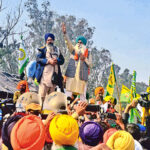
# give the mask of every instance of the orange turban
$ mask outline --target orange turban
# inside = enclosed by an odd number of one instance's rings
[[[90,99],[89,100],[90,105],[91,104],[95,104],[95,100],[96,99],[92,98]]]
[[[26,88],[25,92],[29,92],[28,82],[26,80],[22,80],[18,83],[17,88],[19,90],[20,90],[20,86],[23,85],[27,86],[26,87]]]
[[[104,95],[104,88],[102,87],[98,87],[96,88],[95,89],[95,96],[97,96],[98,95],[101,90]]]
[[[14,150],[42,150],[43,146],[44,148],[45,138],[45,127],[40,118],[34,115],[29,115],[20,119],[15,125],[12,130],[11,135],[11,144]]]
[[[72,117],[68,115],[56,115],[51,122],[50,125],[49,129],[50,133],[51,136],[53,141],[58,145],[74,145],[78,138],[79,134],[79,128],[76,120]]]

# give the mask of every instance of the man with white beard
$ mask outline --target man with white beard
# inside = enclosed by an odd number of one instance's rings
[[[80,95],[80,100],[86,100],[86,94],[88,78],[89,73],[89,69],[91,65],[91,63],[89,60],[89,52],[87,47],[86,46],[87,41],[85,37],[81,36],[77,37],[76,41],[76,45],[73,45],[71,41],[69,39],[67,35],[67,32],[65,24],[63,22],[62,26],[62,30],[64,37],[64,39],[70,53],[71,53],[69,63],[65,74],[66,78],[66,92],[67,96],[71,96],[73,92],[79,95]]]
[[[54,45],[55,36],[53,34],[49,33],[48,33],[46,34],[45,35],[45,46],[38,49],[39,50],[39,54],[37,56],[37,67],[35,75],[35,82],[38,82],[39,84],[39,94],[41,97],[42,102],[44,101],[46,94],[50,94],[51,92],[55,91],[56,85],[57,84],[61,89],[62,84],[62,80],[63,80],[60,68],[60,64],[61,66],[64,62],[64,58],[59,49],[55,46]],[[53,76],[55,71],[58,80],[56,82],[58,83],[54,83],[52,80]]]

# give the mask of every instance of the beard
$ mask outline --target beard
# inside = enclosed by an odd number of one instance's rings
[[[47,51],[51,53],[52,51],[53,53],[53,43],[49,43],[51,44],[46,44]]]

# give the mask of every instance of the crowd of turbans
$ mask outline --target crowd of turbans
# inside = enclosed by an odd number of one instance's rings
[[[38,94],[29,91],[26,81],[20,81],[17,87],[20,91],[21,88],[25,88],[25,92],[20,96],[18,100],[22,99],[27,103],[24,103],[24,109],[21,111],[16,111],[10,116],[6,120],[1,127],[1,137],[2,141],[1,148],[3,150],[66,150],[77,150],[75,149],[84,150],[135,150],[150,149],[150,135],[146,127],[140,124],[128,123],[130,109],[135,108],[137,104],[133,99],[133,103],[128,104],[122,114],[120,115],[116,106],[116,103],[113,97],[105,98],[103,100],[104,92],[104,87],[99,87],[95,89],[95,98],[90,99],[87,101],[80,101],[80,97],[77,97],[73,94],[72,97],[66,97],[64,93],[58,92],[54,92],[47,96],[47,103],[46,109],[51,108],[45,112],[41,110],[41,105],[38,99],[39,99]],[[106,112],[110,112],[116,115],[116,120],[107,118],[102,119],[100,112],[85,111],[89,104],[92,105],[98,104],[102,106],[106,104],[108,105]],[[18,103],[15,101],[16,97],[14,97],[14,103]],[[65,105],[65,108],[61,107]]]

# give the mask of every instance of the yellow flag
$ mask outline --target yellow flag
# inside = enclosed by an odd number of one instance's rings
[[[120,101],[123,102],[127,102],[128,103],[130,99],[130,90],[124,85],[122,85],[122,88],[120,97]]]
[[[129,92],[131,91],[124,85],[122,85],[121,95],[122,94]]]
[[[131,93],[130,89],[129,89],[124,85],[122,85],[122,88],[120,98],[121,102],[128,102],[129,104],[131,97],[130,91]],[[138,100],[141,96],[138,94],[135,95],[137,96],[133,99],[137,99]]]
[[[149,88],[148,86],[146,92],[148,92],[149,94],[150,90],[150,86]]]
[[[112,96],[113,95],[114,87],[116,80],[114,69],[114,64],[111,65],[110,74],[108,80],[107,89],[106,87],[107,92],[106,90],[106,96]]]

